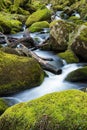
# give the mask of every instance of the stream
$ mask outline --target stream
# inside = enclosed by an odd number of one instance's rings
[[[52,58],[53,60],[54,61],[49,61],[49,63],[53,65],[55,68],[59,68],[62,69],[62,73],[60,75],[56,75],[48,71],[45,71],[48,76],[44,78],[44,79],[43,83],[39,86],[33,87],[35,88],[25,90],[18,93],[10,96],[11,97],[3,97],[8,103],[9,105],[13,105],[17,103],[31,100],[35,99],[49,93],[56,92],[58,92],[69,89],[82,89],[87,87],[87,84],[83,83],[73,83],[64,81],[65,77],[71,72],[74,70],[75,70],[82,67],[82,66],[86,65],[86,63],[82,63],[74,64],[76,63],[71,64],[67,64],[64,60],[59,58],[54,52],[50,51],[46,51],[37,49],[37,50],[34,51],[38,56],[46,58]],[[30,34],[33,39],[35,40],[36,44],[40,44],[44,41],[49,37],[49,29],[42,29],[44,30],[40,32],[32,33]],[[57,19],[61,19],[60,17],[61,11],[57,11],[53,17],[52,15],[53,20],[54,18]],[[10,36],[17,38],[19,38],[23,37],[23,32],[18,33]],[[75,13],[74,15],[78,15],[78,17],[80,17],[79,14],[77,14]],[[24,25],[23,29],[25,30],[26,27]],[[50,8],[49,5],[48,8]]]
[[[48,71],[44,71],[46,72],[48,76],[46,77],[45,78],[42,84],[39,86],[33,87],[35,88],[25,90],[18,93],[10,96],[11,97],[3,97],[8,103],[9,105],[13,105],[20,102],[28,101],[34,99],[35,99],[49,93],[56,92],[58,92],[69,89],[82,89],[86,87],[87,85],[87,84],[83,83],[73,83],[64,81],[65,77],[71,72],[74,70],[75,70],[82,67],[83,66],[87,64],[85,63],[80,63],[76,64],[76,63],[71,64],[67,64],[64,60],[59,58],[54,52],[50,51],[46,51],[37,49],[37,50],[34,51],[38,56],[46,58],[53,58],[53,61],[49,61],[49,63],[53,65],[55,68],[59,68],[62,69],[62,73],[60,75],[56,75]],[[36,44],[40,44],[46,39],[49,37],[49,29],[45,29],[41,32],[37,33],[32,33],[30,34],[32,38],[36,41]],[[23,37],[23,33],[21,32],[19,33],[11,36],[16,37],[18,38]]]

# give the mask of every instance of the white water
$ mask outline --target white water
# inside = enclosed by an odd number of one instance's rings
[[[36,54],[42,57],[47,58],[53,58],[54,61],[53,61],[49,63],[55,66],[53,67],[57,67],[62,69],[62,74],[58,75],[56,75],[47,71],[46,72],[48,75],[48,77],[46,77],[41,85],[31,89],[28,89],[24,91],[17,93],[19,94],[12,95],[12,97],[4,97],[8,102],[10,105],[14,105],[15,103],[22,102],[30,100],[35,99],[49,93],[61,91],[69,89],[81,89],[85,87],[85,84],[77,84],[71,83],[64,81],[65,77],[71,72],[74,70],[78,69],[78,68],[82,67],[82,64],[66,64],[66,62],[57,57],[53,52],[44,51],[38,50],[37,50],[33,52],[37,53]],[[44,29],[43,32],[31,33],[31,37],[36,41],[36,44],[40,44],[46,39],[49,37],[49,29]],[[23,37],[23,32],[22,32],[20,33],[19,33],[15,35],[13,35],[13,37],[17,37],[18,38]],[[57,19],[59,18],[60,20],[60,16],[61,12],[57,11],[59,12],[56,12],[56,15],[55,20],[57,17]],[[52,6],[50,5],[47,7],[49,8]],[[25,26],[24,29],[25,31]]]
[[[49,76],[50,77],[47,77],[45,78],[43,83],[41,85],[31,89],[29,89],[14,95],[13,97],[18,99],[22,101],[22,102],[25,101],[31,100],[42,96],[46,94],[58,91],[61,91],[69,89],[80,89],[84,87],[84,85],[82,84],[78,85],[74,84],[64,81],[64,80],[67,75],[68,74],[72,71],[77,69],[78,68],[82,67],[77,65],[78,64],[69,64],[67,65],[66,65],[63,67],[62,68],[63,71],[61,75],[56,75],[46,71]]]

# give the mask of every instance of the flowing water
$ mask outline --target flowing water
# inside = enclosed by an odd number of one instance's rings
[[[61,91],[69,89],[82,89],[86,87],[87,85],[87,84],[81,83],[73,83],[67,82],[64,80],[67,75],[74,70],[75,70],[82,67],[82,66],[86,64],[82,63],[74,64],[68,64],[63,60],[56,56],[56,54],[50,51],[43,51],[38,49],[34,51],[35,53],[41,57],[47,58],[51,58],[54,60],[49,62],[51,64],[56,68],[58,68],[62,69],[62,73],[60,75],[56,75],[50,72],[46,71],[45,72],[47,73],[48,77],[45,77],[45,78],[42,84],[41,85],[31,89],[28,89],[24,91],[18,93],[10,96],[11,97],[3,97],[4,99],[8,101],[9,105],[13,105],[20,102],[28,101],[34,99],[35,99],[49,93]],[[33,39],[35,40],[36,44],[42,44],[43,41],[49,37],[49,29],[43,29],[43,31],[41,32],[32,33],[30,34]],[[19,38],[23,37],[23,32],[21,32],[19,33],[11,36]],[[55,19],[60,19],[60,17],[61,11],[57,11],[55,15]],[[50,10],[51,5],[49,5],[48,7]],[[24,29],[25,31],[25,26],[23,27]],[[78,16],[79,18],[79,13]]]
[[[56,54],[50,51],[45,51],[37,49],[37,50],[34,51],[35,53],[41,57],[47,58],[51,58],[54,60],[49,62],[51,64],[56,68],[61,68],[62,70],[62,74],[58,75],[56,75],[50,72],[46,71],[45,72],[47,73],[48,77],[45,77],[45,78],[42,84],[41,85],[31,89],[28,89],[26,90],[13,95],[10,96],[12,97],[4,97],[6,101],[7,100],[9,104],[9,105],[13,105],[17,103],[26,101],[30,100],[35,99],[49,93],[61,91],[69,89],[81,89],[87,86],[85,85],[87,84],[81,83],[72,83],[64,81],[65,77],[71,72],[74,70],[75,70],[82,67],[84,64],[85,63],[72,64],[68,64],[63,60],[56,56]],[[46,39],[49,37],[49,29],[45,29],[40,33],[31,33],[31,37],[36,41],[36,44],[40,44]],[[15,37],[23,37],[23,33],[19,33],[15,35],[12,36]]]

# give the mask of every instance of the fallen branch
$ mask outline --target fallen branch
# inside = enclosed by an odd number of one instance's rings
[[[36,47],[36,45],[32,37],[29,37],[31,36],[27,33],[29,32],[24,32],[24,36],[23,34],[24,37],[19,39],[11,37],[7,37],[7,36],[0,32],[1,36],[1,38],[4,37],[4,40],[3,38],[2,43],[7,43],[7,46],[12,48],[16,48],[18,44],[22,43],[24,45],[28,47]]]
[[[20,48],[16,48],[16,50],[18,53],[22,53],[26,55],[26,56],[30,56],[37,60],[39,63],[43,68],[44,69],[56,74],[60,74],[61,73],[61,69],[57,69],[52,65],[48,63],[48,62],[44,60],[40,57],[35,54],[35,53],[31,51],[26,47],[22,44],[20,44]]]

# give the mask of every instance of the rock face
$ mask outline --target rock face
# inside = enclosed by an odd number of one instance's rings
[[[80,59],[87,61],[87,26],[83,25],[81,26],[80,26],[75,35],[73,38],[73,40],[71,46],[71,47],[75,54],[79,56]]]
[[[40,21],[42,22],[37,22],[33,24],[29,27],[29,31],[32,32],[38,32],[42,30],[44,28],[49,28],[49,23],[46,21]]]
[[[51,48],[49,49],[56,51],[54,50],[59,51],[65,51],[67,49],[69,40],[69,35],[73,30],[75,27],[75,25],[71,23],[61,20],[57,20],[59,21],[54,22],[54,24],[51,23],[51,27],[50,36],[48,49]]]
[[[71,82],[87,82],[87,66],[84,67],[79,69],[78,69],[68,74],[66,78],[64,79]]]
[[[27,58],[21,57],[14,55],[4,53],[0,51],[0,95],[4,95],[14,93],[22,90],[27,88],[31,88],[35,86],[40,85],[40,84],[43,80],[44,76],[44,74],[38,63],[33,59],[31,58]]]
[[[5,100],[1,98],[0,99],[0,116],[3,112],[4,114],[4,112],[8,107],[8,106]]]
[[[51,11],[46,8],[45,9],[39,10],[38,10],[29,16],[26,22],[26,26],[29,26],[36,22],[37,22],[45,20],[49,20],[51,17]]]
[[[66,90],[68,91],[60,92],[58,94],[58,92],[46,95],[38,99],[25,103],[21,103],[17,105],[15,105],[7,110],[6,111],[1,117],[0,120],[0,129],[3,130],[31,130],[29,129],[36,130],[62,130],[67,129],[67,130],[71,129],[74,130],[79,129],[86,130],[87,128],[87,94],[78,90]],[[9,124],[11,125],[8,125]]]

